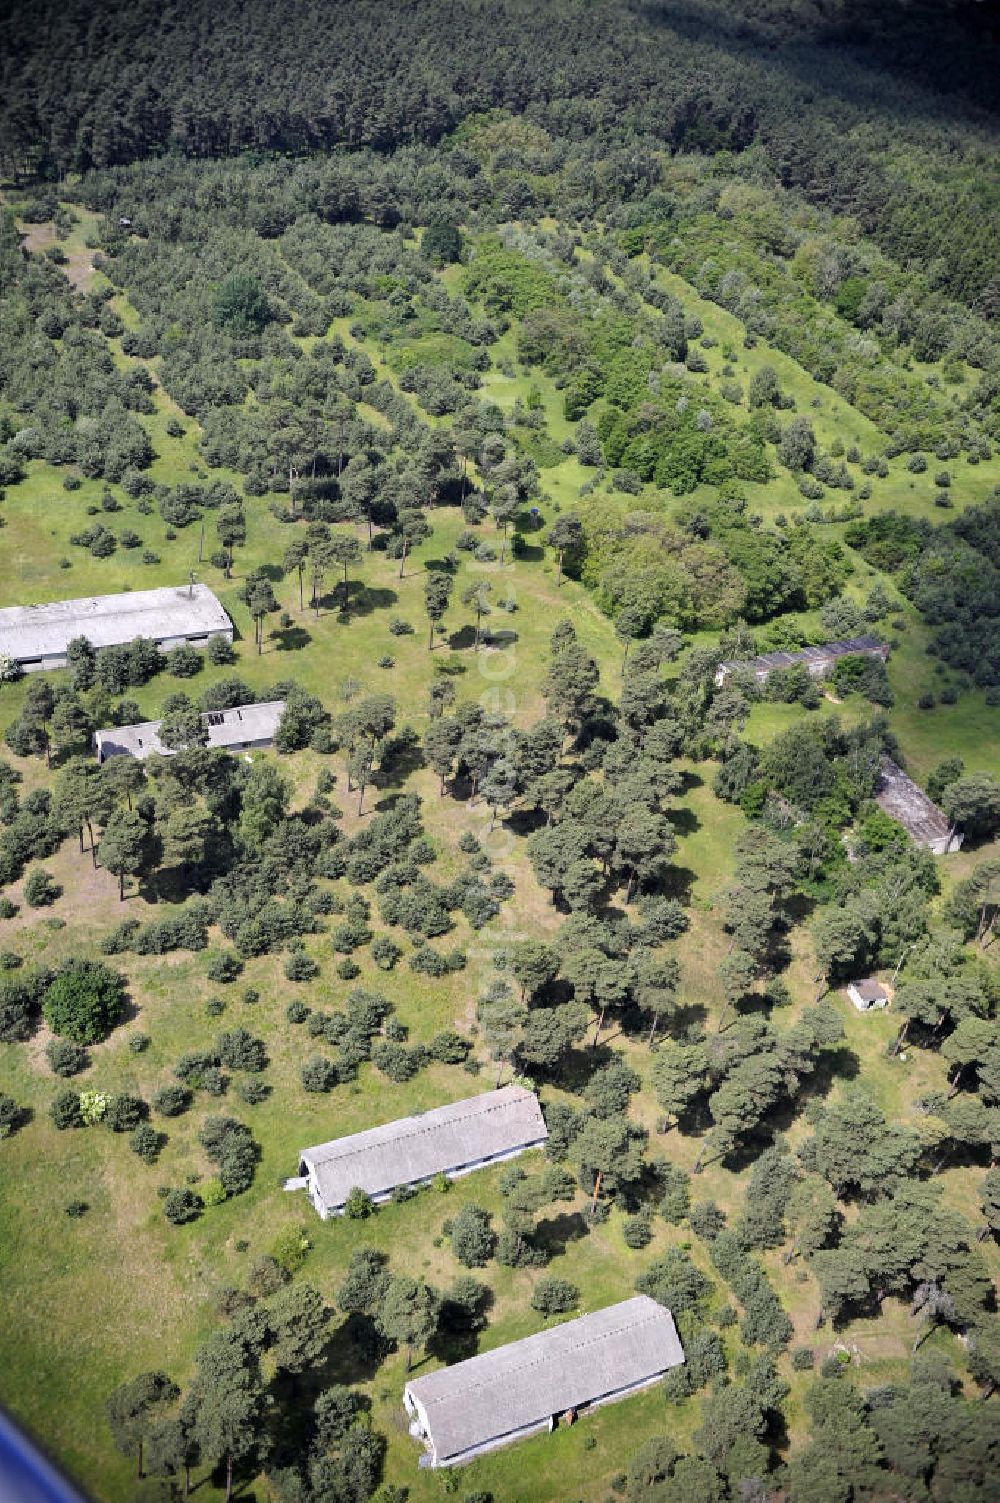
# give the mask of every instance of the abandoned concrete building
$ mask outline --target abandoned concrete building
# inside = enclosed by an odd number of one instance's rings
[[[233,625],[220,602],[206,585],[192,584],[0,609],[0,655],[11,658],[25,673],[67,667],[67,646],[74,639],[83,637],[96,649],[127,644],[141,637],[153,640],[163,651],[185,643],[203,647],[213,636],[233,641]]]
[[[408,1382],[404,1390],[404,1406],[411,1419],[410,1434],[425,1444],[421,1467],[454,1466],[542,1429],[554,1430],[559,1422],[573,1423],[581,1410],[619,1400],[656,1382],[686,1359],[671,1313],[647,1295],[639,1295]]]
[[[762,684],[773,670],[804,664],[812,676],[822,678],[827,676],[839,658],[856,655],[880,657],[885,662],[889,654],[889,646],[872,636],[864,635],[856,638],[803,648],[795,651],[775,651],[744,661],[727,660],[720,664],[715,675],[715,683],[720,686],[735,672],[750,672]]]
[[[892,759],[884,758],[877,782],[874,797],[882,811],[901,824],[915,843],[938,855],[944,855],[958,850],[962,846],[963,835],[920,787]]]
[[[235,752],[267,748],[273,745],[276,733],[285,709],[285,700],[249,704],[225,710],[205,712],[201,718],[207,730],[207,746]],[[126,755],[142,760],[152,754],[173,755],[172,751],[159,741],[160,720],[148,722],[98,730],[94,734],[93,740],[98,762],[102,763],[111,756]]]

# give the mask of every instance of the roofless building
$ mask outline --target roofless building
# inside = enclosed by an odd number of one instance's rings
[[[512,1085],[300,1151],[299,1177],[286,1181],[286,1189],[306,1188],[315,1210],[325,1219],[342,1210],[353,1188],[360,1188],[376,1203],[388,1200],[395,1189],[429,1184],[440,1173],[453,1179],[495,1163],[511,1159],[527,1149],[544,1146],[548,1134],[536,1095],[520,1086]]]
[[[922,789],[892,759],[884,758],[874,793],[875,800],[883,812],[901,824],[915,844],[924,847],[936,855],[949,854],[960,849],[964,837]]]
[[[67,646],[74,638],[85,637],[95,649],[126,644],[140,637],[151,639],[163,650],[186,643],[203,647],[213,636],[233,640],[233,624],[215,594],[203,583],[186,586],[161,588],[0,609],[0,654],[11,658],[25,673],[67,667]]]
[[[204,712],[201,718],[207,729],[207,746],[235,752],[271,747],[285,709],[285,700],[246,704],[226,710]],[[93,739],[98,762],[102,763],[111,756],[128,755],[142,761],[152,754],[173,755],[159,740],[160,719],[149,722],[97,730]]]
[[[560,1420],[572,1424],[581,1410],[616,1401],[653,1384],[686,1359],[671,1313],[648,1296],[640,1295],[408,1382],[404,1391],[404,1406],[411,1417],[410,1434],[426,1446],[420,1464],[426,1467],[452,1466],[543,1429],[554,1430]]]
[[[803,648],[795,651],[773,651],[745,661],[723,661],[716,670],[715,683],[720,686],[735,672],[750,672],[760,683],[764,682],[772,671],[803,664],[812,676],[822,678],[827,676],[841,657],[858,655],[879,657],[885,662],[890,654],[888,645],[869,635],[863,635],[856,638]]]

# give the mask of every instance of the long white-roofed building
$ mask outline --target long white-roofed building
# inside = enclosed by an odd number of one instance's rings
[[[233,624],[215,594],[204,584],[196,584],[9,607],[0,610],[0,656],[10,657],[25,673],[66,667],[68,643],[83,636],[95,649],[126,644],[140,637],[152,640],[163,650],[186,643],[200,647],[216,636],[233,640]]]
[[[650,1386],[686,1360],[671,1312],[646,1295],[639,1295],[406,1383],[403,1404],[411,1418],[410,1433],[426,1445],[421,1466],[440,1467],[458,1464],[542,1429],[554,1430],[561,1419],[572,1424],[581,1410],[616,1401]]]
[[[548,1135],[537,1096],[522,1087],[511,1085],[300,1151],[298,1176],[285,1182],[286,1189],[305,1188],[315,1209],[324,1219],[342,1210],[352,1190],[360,1187],[374,1203],[387,1201],[395,1189],[425,1185],[441,1174],[453,1179],[514,1157],[527,1149],[543,1147]]]
[[[285,700],[248,704],[224,710],[204,712],[201,717],[207,732],[207,746],[235,752],[272,747],[285,707]],[[126,755],[142,760],[153,754],[173,755],[172,750],[162,744],[159,738],[160,720],[97,730],[93,739],[98,761],[102,763],[111,756]]]

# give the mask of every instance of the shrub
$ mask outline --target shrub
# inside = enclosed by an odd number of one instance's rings
[[[309,1018],[311,1009],[302,1002],[297,1000],[288,1004],[286,1011],[286,1018],[288,1022],[294,1025],[303,1023]]]
[[[53,1032],[81,1044],[95,1043],[105,1039],[121,1019],[125,1004],[125,978],[100,962],[77,960],[68,962],[57,974],[46,991],[43,1002],[43,1015]]]
[[[709,1241],[714,1240],[725,1227],[726,1221],[725,1215],[713,1201],[707,1200],[699,1202],[692,1206],[688,1214],[689,1224],[697,1236]]]
[[[797,1371],[810,1371],[814,1368],[815,1354],[813,1349],[806,1347],[797,1347],[792,1350],[791,1361],[793,1369]]]
[[[391,937],[384,935],[378,935],[372,940],[370,951],[373,961],[382,969],[388,971],[392,970],[403,953],[402,949]]]
[[[79,1199],[75,1199],[68,1202],[64,1208],[65,1215],[73,1219],[77,1219],[85,1215],[89,1208],[88,1203]]]
[[[65,1039],[56,1039],[49,1042],[46,1048],[46,1056],[50,1067],[55,1074],[68,1078],[83,1071],[89,1065],[89,1057],[84,1047]]]
[[[230,665],[236,661],[236,655],[232,645],[227,639],[221,636],[212,636],[209,641],[206,648],[206,655],[210,663],[214,666],[223,666]]]
[[[0,919],[11,919],[15,917],[19,910],[17,905],[6,895],[0,898]]]
[[[498,1240],[492,1228],[490,1214],[476,1204],[470,1204],[463,1207],[452,1220],[450,1234],[453,1254],[466,1267],[476,1267],[485,1265],[493,1255]]]
[[[580,1294],[578,1288],[566,1280],[551,1275],[540,1278],[534,1288],[530,1301],[532,1308],[546,1317],[574,1309],[578,1305]]]
[[[228,984],[236,980],[243,970],[243,963],[234,953],[227,951],[223,951],[218,953],[210,959],[206,972],[208,979],[219,984]]]
[[[690,1186],[687,1174],[676,1165],[664,1165],[661,1171],[661,1179],[663,1186],[663,1194],[660,1205],[660,1213],[667,1222],[677,1225],[687,1215],[690,1204]]]
[[[193,677],[201,671],[204,665],[204,660],[201,654],[189,644],[183,643],[169,650],[165,656],[165,667],[167,672],[176,678],[186,678]]]
[[[296,1227],[288,1226],[281,1230],[275,1239],[271,1249],[271,1258],[280,1269],[291,1275],[300,1270],[306,1260],[311,1244],[305,1228],[301,1226]]]
[[[379,1070],[396,1083],[403,1083],[413,1077],[418,1071],[423,1063],[424,1051],[418,1047],[409,1050],[401,1044],[383,1040],[374,1046],[371,1055],[372,1061]]]
[[[170,1190],[163,1202],[163,1209],[166,1219],[174,1225],[180,1225],[197,1219],[203,1208],[201,1197],[189,1188]]]
[[[49,1115],[55,1127],[59,1130],[79,1127],[83,1125],[83,1118],[81,1110],[80,1096],[75,1092],[68,1090],[60,1093],[55,1097],[49,1108]]]
[[[174,1117],[183,1113],[190,1105],[193,1098],[191,1091],[182,1085],[168,1085],[161,1088],[153,1097],[153,1107],[161,1115],[168,1117]]]
[[[22,1125],[25,1115],[23,1110],[12,1097],[0,1092],[0,1141],[12,1135]]]
[[[156,1131],[150,1124],[142,1122],[132,1131],[129,1141],[129,1148],[146,1163],[151,1164],[156,1161],[165,1140],[165,1136]]]
[[[289,953],[284,966],[284,974],[287,979],[294,982],[304,982],[312,979],[319,974],[319,965],[303,950],[294,950]]]
[[[354,1186],[350,1191],[344,1205],[344,1214],[351,1219],[366,1219],[373,1213],[374,1207],[369,1195],[360,1187]]]
[[[23,892],[25,901],[29,907],[36,908],[50,906],[61,895],[62,889],[42,866],[34,866],[25,877]]]
[[[413,951],[409,958],[409,965],[414,972],[436,978],[442,977],[450,972],[447,957],[433,947],[427,944],[422,944]]]
[[[149,1035],[139,1032],[131,1035],[128,1041],[128,1045],[129,1051],[133,1054],[138,1055],[144,1052],[148,1047],[151,1041]]]
[[[224,1203],[227,1198],[226,1191],[219,1177],[212,1177],[203,1185],[200,1193],[203,1204],[208,1207],[213,1207]]]
[[[651,1219],[648,1211],[643,1210],[635,1215],[627,1218],[623,1225],[623,1239],[629,1248],[636,1250],[646,1247],[652,1239]]]
[[[242,1123],[230,1117],[213,1116],[206,1119],[199,1132],[199,1141],[210,1159],[219,1166],[219,1178],[227,1196],[234,1196],[246,1190],[253,1180],[257,1158],[257,1148],[248,1128]]]
[[[321,1093],[330,1091],[338,1082],[338,1068],[332,1061],[322,1056],[313,1056],[302,1065],[300,1073],[301,1082],[305,1090],[312,1093]]]
[[[691,1378],[686,1365],[673,1368],[667,1372],[662,1382],[661,1388],[668,1402],[679,1402],[688,1397],[692,1391]]]
[[[466,1060],[471,1050],[471,1042],[454,1030],[444,1030],[433,1037],[427,1046],[427,1051],[430,1057],[438,1062],[450,1064],[460,1064]]]
[[[255,1078],[242,1081],[237,1089],[240,1099],[246,1104],[252,1106],[262,1103],[270,1095],[270,1088],[264,1081]]]
[[[252,1073],[259,1073],[265,1069],[268,1062],[263,1040],[254,1037],[245,1029],[238,1027],[230,1031],[220,1034],[216,1040],[216,1051],[220,1064],[230,1069],[237,1069]]]
[[[136,1129],[147,1113],[147,1108],[142,1099],[129,1093],[119,1093],[109,1096],[103,1115],[104,1123],[110,1130],[117,1133],[130,1132]]]

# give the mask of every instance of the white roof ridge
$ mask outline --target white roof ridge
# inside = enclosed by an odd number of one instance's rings
[[[510,1103],[510,1096],[506,1101],[495,1099],[513,1088],[505,1087],[498,1091],[479,1094],[430,1109],[426,1112],[374,1126],[349,1135],[301,1150],[300,1157],[311,1158],[317,1163],[325,1163],[335,1159],[345,1160],[367,1151],[371,1143],[358,1143],[356,1139],[373,1137],[383,1133],[395,1140],[409,1139],[442,1131],[452,1125],[452,1119],[444,1118],[443,1113],[451,1108],[467,1106],[478,1115],[503,1109]],[[354,1144],[338,1152],[333,1151],[340,1144]],[[436,1114],[442,1114],[435,1122],[425,1120]],[[332,1150],[321,1158],[317,1157],[324,1149]],[[525,1092],[524,1097],[531,1096],[531,1092]]]
[[[441,1369],[427,1378],[436,1377],[443,1373],[451,1373],[476,1361],[476,1357],[488,1358],[494,1353],[509,1352],[540,1337],[554,1336],[557,1331],[571,1328],[578,1323],[600,1315],[609,1309],[622,1311],[622,1315],[619,1321],[575,1343],[575,1350],[579,1352],[619,1336],[626,1330],[632,1332],[661,1321],[664,1315],[672,1320],[672,1313],[660,1305],[638,1320],[625,1319],[624,1307],[631,1307],[644,1297],[636,1295],[611,1307],[604,1307],[600,1310],[582,1313],[570,1320],[478,1354],[464,1362]],[[497,1381],[496,1375],[485,1374],[481,1380],[474,1379],[466,1372],[458,1387],[454,1389],[440,1388],[435,1394],[435,1400],[446,1400],[491,1386]],[[546,1350],[506,1369],[506,1376],[531,1371],[557,1360],[559,1353]]]

